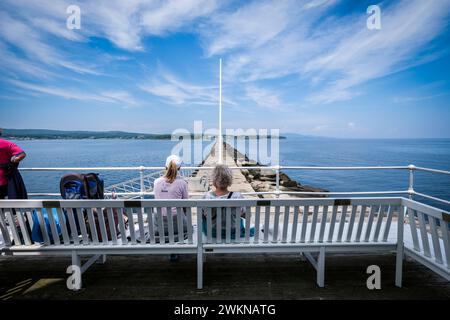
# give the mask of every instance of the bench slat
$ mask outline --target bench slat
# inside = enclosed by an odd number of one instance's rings
[[[94,245],[98,245],[99,243],[96,225],[92,208],[88,208],[87,211],[89,228],[91,236],[92,242]]]
[[[37,208],[36,211],[39,223],[39,225],[45,245],[50,245],[50,240],[48,235],[48,231],[46,229],[46,225],[41,208]],[[48,210],[47,208],[46,210]],[[78,244],[77,242],[76,244]]]
[[[379,240],[379,236],[381,229],[382,224],[384,219],[385,214],[385,206],[380,206],[379,215],[378,213],[377,219],[374,236],[373,236],[372,240],[375,242],[377,242]]]
[[[66,223],[66,219],[62,209],[60,208],[56,208],[59,221],[60,221],[62,235],[63,237],[63,244],[66,245],[70,245],[70,239]]]
[[[192,212],[191,207],[187,207],[186,209],[187,221],[188,242],[190,244],[194,243],[193,242],[193,236],[192,219]],[[197,214],[202,214],[198,212],[197,212]]]
[[[139,228],[139,232],[140,244],[142,245],[146,243],[145,235],[144,220],[144,215],[143,217],[144,212],[144,208],[139,208],[138,210],[137,208],[138,222]]]
[[[76,212],[78,220],[78,221],[82,235],[83,244],[87,246],[90,242],[89,235],[87,229],[83,212],[84,208],[76,209],[71,208],[72,212]]]
[[[46,210],[50,210],[50,214],[48,214],[48,218],[52,236],[54,244],[56,245],[60,245],[60,241],[59,236],[57,229],[56,223],[53,215],[53,211],[52,209],[48,209]]]
[[[128,226],[130,233],[131,244],[135,245],[136,243],[136,234],[135,230],[134,219],[132,211],[132,208],[126,208],[125,211],[128,218]]]
[[[208,207],[206,211],[206,224],[207,236],[207,243],[212,243],[212,208]],[[221,208],[217,208],[216,211],[216,217],[222,214],[222,210]],[[220,230],[216,229],[216,233],[220,232],[218,231]]]
[[[113,244],[117,244],[117,232],[114,217],[114,213],[112,208],[108,206],[107,211],[107,215],[109,228],[111,236],[111,240]],[[145,243],[145,240],[144,241]]]
[[[31,245],[31,242],[29,233],[26,227],[26,222],[24,221],[23,214],[23,209],[18,209],[20,210],[16,210],[16,215],[18,218],[19,226],[26,246],[27,245]]]
[[[292,229],[291,238],[291,243],[295,243],[296,241],[297,232],[298,226],[299,208],[298,206],[294,206],[293,219]]]
[[[218,207],[216,207],[216,213],[221,213],[216,215],[216,239],[217,243],[222,243],[222,208]]]
[[[409,208],[407,210],[409,223],[413,240],[413,244],[414,250],[419,251],[420,251],[420,248],[418,238],[417,230],[414,213],[414,210],[413,210]]]
[[[325,231],[327,220],[328,210],[328,206],[323,206],[323,208],[321,222],[319,237],[319,242],[323,242]]]
[[[11,240],[9,232],[7,226],[5,215],[3,209],[0,208],[0,230],[3,236],[6,246],[11,246]]]
[[[358,223],[356,236],[355,241],[358,242],[360,241],[361,236],[366,214],[367,206],[363,205],[360,212],[359,217]]]
[[[157,207],[157,215],[158,229],[159,241],[160,245],[163,245],[165,242],[164,223],[161,207]]]
[[[347,205],[344,205],[342,208],[340,219],[339,227],[338,231],[337,242],[342,242],[342,238],[345,224],[348,207]]]
[[[334,205],[332,211],[332,215],[330,223],[327,242],[332,242],[334,233],[335,226],[337,218],[338,205]]]
[[[383,233],[383,242],[386,242],[388,238],[390,230],[391,223],[393,218],[394,210],[393,206],[389,205],[389,207],[387,215],[385,227]],[[400,205],[398,208],[398,217],[400,217],[400,213],[401,207]],[[403,223],[403,222],[404,221],[400,222]],[[398,223],[400,223],[399,221]]]
[[[155,234],[154,225],[153,212],[153,208],[146,207],[145,209],[147,213],[148,229],[149,234],[150,244],[155,244]]]
[[[370,208],[370,211],[364,237],[364,242],[368,242],[369,241],[372,229],[373,223],[375,216],[376,212],[378,211],[379,214],[379,208],[382,206],[376,206],[372,205]]]
[[[269,238],[269,232],[270,224],[269,226],[270,220],[270,206],[265,206],[264,226],[264,243],[267,243]]]
[[[7,209],[10,211],[5,211],[5,214],[9,225],[11,230],[15,245],[22,245],[22,243],[19,237],[16,227],[13,215],[13,210],[11,209]]]
[[[255,209],[255,230],[254,243],[258,243],[259,242],[260,220],[260,214],[261,208],[260,206],[256,206]]]
[[[226,209],[226,243],[231,243],[231,209],[232,208],[228,207]]]
[[[240,207],[236,207],[235,210],[235,222],[236,220],[235,227],[235,242],[240,242],[240,229],[242,212]]]
[[[272,238],[272,242],[276,243],[277,242],[278,242],[279,221],[280,215],[280,208],[279,206],[275,206],[274,224],[274,228]]]
[[[108,239],[104,217],[103,210],[102,208],[98,207],[97,210],[97,216],[99,224],[102,241],[103,244],[108,244]]]
[[[125,224],[123,210],[122,208],[118,209],[118,223],[120,232],[120,236],[122,245],[124,245],[128,244],[128,240],[126,234]]]
[[[250,234],[251,222],[251,207],[249,206],[247,206],[245,210],[245,243],[249,243]]]
[[[284,243],[286,243],[287,239],[287,235],[289,222],[290,212],[290,208],[289,206],[285,206],[284,209],[284,219],[283,223],[282,240],[280,240]]]
[[[310,238],[310,242],[314,242],[315,240],[315,234],[317,225],[318,217],[319,206],[314,206],[313,215],[311,225]]]
[[[445,254],[444,255],[446,259],[446,264],[448,269],[450,269],[450,229],[449,222],[445,221],[441,219],[440,222],[440,227],[442,235],[442,237],[444,245],[444,250]]]
[[[166,207],[166,211],[168,224],[168,233],[169,243],[172,244],[174,243],[174,233],[173,216],[172,207]]]
[[[356,216],[358,207],[357,205],[353,205],[351,211],[349,225],[347,230],[346,241],[346,242],[350,242],[352,238],[353,231],[355,223]]]
[[[435,257],[435,261],[440,264],[442,264],[443,263],[441,250],[440,245],[439,237],[437,231],[437,226],[436,221],[437,219],[435,217],[429,216],[429,222],[431,233],[433,244],[434,253]]]
[[[304,243],[305,241],[307,228],[308,222],[308,216],[309,206],[304,206],[303,208],[302,225],[301,231],[300,242]]]
[[[420,212],[417,212],[418,219],[419,223],[419,228],[421,236],[423,250],[426,257],[431,257],[430,247],[429,243],[428,234],[426,227],[424,213]]]
[[[182,208],[178,207],[176,208],[177,214],[177,228],[178,242],[180,243],[184,242],[184,231],[183,233],[184,227],[184,222],[183,218],[184,212]]]

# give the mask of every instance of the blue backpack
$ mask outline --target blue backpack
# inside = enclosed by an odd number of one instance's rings
[[[44,238],[42,233],[38,216],[36,210],[33,210],[32,215],[33,227],[31,233],[31,238],[33,242],[44,243]],[[41,212],[43,217],[45,226],[51,243],[54,243],[53,235],[52,234],[48,217],[48,213],[47,209],[43,208]],[[51,212],[56,225],[57,236],[59,237],[61,234],[61,227],[59,219],[57,212],[54,207]]]

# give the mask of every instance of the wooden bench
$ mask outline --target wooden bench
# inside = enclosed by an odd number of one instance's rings
[[[218,253],[285,253],[302,254],[317,271],[317,284],[323,288],[325,279],[325,258],[327,254],[389,252],[396,253],[396,275],[395,284],[400,287],[402,282],[402,264],[405,253],[450,281],[450,268],[449,213],[405,198],[355,198],[349,199],[312,198],[308,199],[214,200],[76,200],[0,200],[0,229],[4,242],[1,252],[6,255],[68,255],[72,257],[72,265],[79,267],[83,273],[97,260],[104,262],[107,255],[146,254],[197,254],[197,288],[203,288],[203,262],[207,255]],[[32,211],[37,215],[40,229],[44,239],[43,243],[33,243],[26,224],[32,224]],[[61,235],[57,237],[57,227],[52,214],[48,215],[49,227],[45,222],[41,210],[45,208],[47,212],[55,210],[60,221],[67,221],[61,224]],[[213,237],[212,215],[214,207],[217,212],[225,211],[225,222],[217,214],[217,229],[225,228],[224,236],[219,232]],[[243,210],[245,219],[244,228],[241,233],[239,224],[231,231],[231,214],[240,215]],[[159,224],[156,231],[153,224],[155,220],[161,221],[164,210],[168,213],[167,226]],[[117,226],[112,216],[115,211],[120,213]],[[176,220],[172,221],[172,209],[178,212]],[[82,256],[90,256],[86,263],[81,263]],[[99,214],[96,218],[96,212],[106,212],[106,216]],[[107,235],[108,227],[112,231],[109,239]],[[256,231],[251,237],[251,227]],[[75,224],[79,220],[79,229]],[[187,219],[181,218],[184,213]],[[127,217],[130,223],[126,226]]]

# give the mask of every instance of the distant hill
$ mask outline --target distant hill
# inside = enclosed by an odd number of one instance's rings
[[[135,133],[119,131],[64,131],[58,130],[36,129],[1,129],[1,138],[13,140],[35,140],[39,139],[43,140],[70,139],[130,139],[153,140],[171,140],[171,134],[157,134]],[[190,138],[196,138],[193,133]],[[207,135],[208,137],[212,137],[211,135]],[[283,139],[286,137],[281,137],[279,138]]]
[[[171,134],[152,134],[134,133],[118,131],[107,131],[103,132],[95,131],[63,131],[57,130],[35,129],[3,129],[1,137],[7,139],[83,139],[143,139],[166,140],[171,140]]]

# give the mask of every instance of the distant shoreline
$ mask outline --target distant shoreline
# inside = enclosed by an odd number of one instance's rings
[[[95,132],[97,131],[65,131],[38,129],[3,129],[0,137],[4,139],[15,140],[90,140],[109,139],[132,140],[172,140],[172,134],[154,134],[136,133],[117,131]],[[216,136],[211,135],[198,135],[190,134],[190,139],[211,139]],[[245,136],[246,139],[258,139],[258,136]],[[280,136],[279,139],[287,139],[283,136]],[[271,136],[263,138],[271,138]],[[230,136],[224,136],[225,138]],[[186,137],[186,135],[181,137]]]

